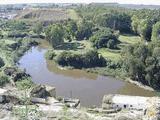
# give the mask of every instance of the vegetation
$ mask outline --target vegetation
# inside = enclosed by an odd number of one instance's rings
[[[46,59],[49,60],[53,60],[53,59],[56,55],[54,51],[55,50],[48,50],[45,54]]]
[[[97,51],[92,51],[94,50],[90,51],[89,51],[84,54],[75,54],[71,52],[62,52],[57,58],[57,60],[56,60],[59,65],[66,66],[70,66],[76,68],[84,68],[99,67],[105,66],[106,62],[104,58],[103,57],[99,55]]]
[[[133,46],[129,46],[125,48],[123,56],[123,62],[124,68],[128,73],[128,75],[132,78],[130,79],[136,80],[143,83],[143,84],[147,84],[147,85],[151,86],[156,89],[159,89],[159,83],[160,75],[159,77],[160,61],[159,55],[160,49],[160,44],[158,43],[151,43],[148,45],[146,45],[142,43],[141,44],[137,44]]]
[[[46,36],[46,39],[50,42],[53,47],[54,48],[58,48],[64,41],[64,30],[61,24],[54,24],[56,25],[51,25],[47,28],[45,32]]]
[[[160,39],[160,22],[157,22],[154,26],[153,24],[152,36],[152,40],[155,41],[159,41]]]
[[[3,67],[5,64],[2,58],[0,58],[0,67]]]
[[[93,25],[92,22],[84,20],[78,25],[77,35],[76,36],[77,40],[79,40],[88,39],[92,34],[92,29]]]
[[[7,82],[8,84],[10,80],[9,79],[7,76],[3,75],[4,76],[0,76],[0,86],[4,86]]]
[[[90,39],[90,40],[93,44],[93,46],[97,48],[97,49],[105,47],[112,49],[113,49],[117,48],[118,38],[119,37],[115,35],[111,29],[107,28],[105,28],[98,30]]]
[[[21,90],[25,90],[30,89],[33,85],[33,83],[31,79],[29,78],[26,78],[22,79],[16,82],[16,84],[17,88]]]
[[[36,24],[35,24],[33,28],[33,32],[39,35],[39,33],[40,35],[43,29],[43,26],[41,22],[40,22]]]

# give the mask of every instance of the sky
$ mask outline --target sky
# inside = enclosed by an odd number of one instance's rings
[[[103,3],[101,2],[105,3],[104,2],[106,3],[111,2],[115,2],[123,4],[137,4],[152,5],[160,5],[160,0],[0,0],[0,4],[8,4],[23,3],[85,3],[98,2]]]

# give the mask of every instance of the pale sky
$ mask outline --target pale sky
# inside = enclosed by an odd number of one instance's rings
[[[0,4],[8,4],[23,3],[84,3],[99,2],[104,2],[102,3],[106,2],[104,3],[111,2],[116,2],[124,4],[138,4],[153,5],[160,5],[160,0],[0,0]]]

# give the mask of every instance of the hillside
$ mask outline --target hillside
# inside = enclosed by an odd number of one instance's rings
[[[19,13],[16,17],[16,19],[17,19],[34,20],[32,21],[36,20],[35,21],[37,20],[42,21],[50,21],[54,22],[69,19],[67,18],[71,18],[70,17],[67,11],[63,9],[37,9],[31,8],[33,9],[27,9],[23,10],[20,12]]]

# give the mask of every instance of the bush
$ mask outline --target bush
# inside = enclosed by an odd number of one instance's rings
[[[56,55],[54,51],[52,50],[48,50],[45,54],[46,59],[50,60],[54,60],[53,59]]]
[[[105,47],[109,48],[114,49],[117,47],[117,43],[120,42],[118,40],[118,36],[116,36],[112,30],[108,28],[104,28],[102,29],[97,31],[90,39],[90,40],[93,44],[94,47],[98,49],[101,48],[105,48]]]
[[[71,66],[75,68],[88,68],[97,67],[101,67],[106,65],[106,62],[104,58],[100,55],[99,55],[97,51],[91,50],[84,54],[75,54],[71,52],[62,52],[57,58],[57,60],[56,60],[59,65],[66,66]]]
[[[0,86],[3,86],[7,83],[9,83],[9,78],[6,76],[1,76],[0,79]]]
[[[0,68],[4,66],[5,64],[2,58],[0,58]]]
[[[23,90],[31,88],[33,86],[33,82],[31,81],[32,80],[27,78],[16,82],[16,87],[17,85],[18,89]]]

